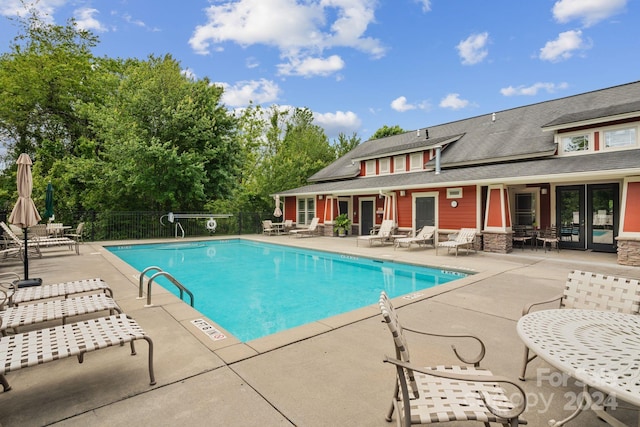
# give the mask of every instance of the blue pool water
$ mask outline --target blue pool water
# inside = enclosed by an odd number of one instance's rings
[[[157,266],[171,274],[194,294],[196,309],[244,342],[376,303],[383,289],[392,297],[414,293],[420,290],[465,277],[464,273],[419,267],[406,264],[385,262],[352,256],[235,239],[204,242],[119,246],[106,248],[140,272],[150,266]],[[166,280],[161,279],[157,282],[178,296],[178,289]]]

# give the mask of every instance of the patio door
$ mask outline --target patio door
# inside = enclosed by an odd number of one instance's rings
[[[372,230],[374,226],[375,216],[374,203],[374,199],[360,199],[360,235],[367,235]]]
[[[425,226],[436,226],[436,197],[431,195],[416,195],[414,202],[414,219],[415,229],[417,230]]]
[[[619,193],[619,186],[616,182],[607,184],[594,184],[556,187],[556,205],[558,226],[561,240],[560,246],[564,248],[587,249],[603,252],[616,252],[616,234],[618,217]]]

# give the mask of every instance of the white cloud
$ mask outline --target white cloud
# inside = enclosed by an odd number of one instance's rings
[[[349,135],[358,130],[362,124],[362,122],[356,113],[349,111],[337,111],[334,113],[313,113],[313,122],[322,127],[329,138],[336,138],[341,132],[347,135]]]
[[[621,12],[626,5],[627,0],[559,0],[554,5],[552,10],[554,18],[561,23],[565,23],[575,19],[582,21],[584,26],[588,27]]]
[[[314,123],[323,128],[329,138],[337,137],[341,132],[345,134],[350,135],[361,127],[361,121],[355,112],[348,111],[346,112],[340,111],[333,113],[314,113]]]
[[[431,11],[431,1],[429,0],[415,0],[419,3],[422,4],[422,8],[423,12],[427,12]]]
[[[385,49],[377,39],[365,36],[366,29],[375,19],[374,14],[375,8],[379,3],[375,0],[239,0],[210,6],[206,9],[207,23],[196,27],[189,41],[191,48],[198,54],[209,54],[213,45],[231,42],[243,46],[258,44],[273,46],[279,49],[281,57],[287,60],[292,66],[283,68],[294,74],[298,74],[298,64],[313,64],[325,50],[342,47],[352,48],[365,52],[375,58],[383,57]],[[315,66],[326,67],[320,74],[325,75],[343,67],[338,64],[333,55],[327,64],[316,61]],[[312,75],[314,66],[310,65]]]
[[[461,99],[458,93],[449,94],[441,100],[439,106],[442,108],[447,108],[451,109],[456,110],[464,108],[470,104],[468,100]]]
[[[533,96],[537,94],[540,90],[544,90],[548,93],[553,93],[559,90],[563,90],[567,88],[568,84],[564,82],[558,84],[547,82],[538,82],[530,86],[526,86],[522,85],[517,87],[509,86],[500,90],[501,94],[505,96],[514,96],[518,95]]]
[[[309,57],[302,59],[292,58],[289,63],[278,65],[278,74],[283,75],[295,75],[308,77],[316,75],[327,76],[332,74],[337,71],[343,69],[345,64],[341,57],[337,55],[333,55],[327,58],[315,58]]]
[[[195,81],[197,80],[197,76],[193,70],[189,68],[186,68],[181,70],[181,74],[191,81]]]
[[[540,53],[539,58],[546,61],[556,62],[570,58],[575,51],[588,49],[590,47],[582,39],[582,31],[578,30],[571,30],[559,34],[558,38],[555,40],[547,42],[544,47],[540,49]]]
[[[260,104],[277,101],[280,90],[279,86],[272,81],[264,79],[259,80],[245,81],[238,82],[232,86],[227,83],[214,83],[224,88],[222,100],[224,104],[234,107],[247,106],[251,101],[255,104]]]
[[[399,112],[403,112],[416,109],[416,106],[411,104],[407,103],[407,98],[404,96],[400,96],[391,102],[391,106],[394,110]]]
[[[74,10],[74,16],[76,20],[78,27],[85,30],[91,31],[104,32],[108,31],[106,27],[98,20],[93,16],[100,12],[96,9],[90,8],[82,8]]]
[[[36,10],[44,23],[53,23],[54,21],[53,16],[57,8],[58,8],[66,4],[68,0],[24,0],[24,2],[20,0],[2,0],[0,3],[0,15],[11,17],[12,16],[27,16],[30,10]]]
[[[488,55],[488,51],[486,48],[489,38],[488,32],[484,32],[479,34],[472,34],[466,39],[460,42],[456,47],[464,65],[472,65],[480,62]]]

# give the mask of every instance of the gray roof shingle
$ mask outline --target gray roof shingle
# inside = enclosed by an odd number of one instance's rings
[[[424,128],[418,136],[415,131],[364,142],[353,150],[309,178],[310,182],[331,181],[357,177],[360,171],[358,160],[392,155],[396,153],[427,149],[450,139],[454,140],[441,153],[442,178],[450,173],[447,169],[462,165],[484,164],[519,159],[548,157],[555,152],[554,132],[546,131],[542,128],[556,124],[569,124],[577,121],[640,110],[640,81],[609,88],[502,111],[491,113],[428,128],[429,139],[425,138]],[[369,178],[385,180],[408,179],[402,173],[399,177],[393,176]],[[337,187],[351,186],[345,181],[338,181]],[[504,165],[507,169],[514,166]],[[434,160],[428,162],[433,166]]]

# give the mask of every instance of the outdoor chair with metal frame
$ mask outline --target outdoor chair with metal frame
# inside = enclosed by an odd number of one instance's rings
[[[63,237],[71,238],[72,239],[79,243],[83,243],[83,240],[84,222],[80,222],[76,228],[75,232],[71,233],[65,233]]]
[[[14,284],[20,281],[20,277],[17,273],[11,272],[0,273],[0,288],[9,296],[8,305],[13,306],[23,303],[36,301],[44,299],[59,298],[66,298],[70,295],[92,292],[95,293],[104,293],[113,298],[113,292],[106,282],[99,278],[77,280],[59,283],[21,288],[16,288]]]
[[[385,357],[384,361],[396,367],[396,378],[392,405],[387,414],[386,420],[391,422],[394,410],[398,418],[396,423],[400,426],[409,426],[413,424],[426,424],[455,421],[467,421],[482,422],[487,426],[491,423],[500,423],[505,426],[517,426],[527,422],[520,418],[526,407],[526,396],[524,391],[519,385],[507,378],[495,376],[488,370],[480,368],[479,364],[485,353],[485,346],[479,338],[471,335],[458,334],[452,335],[436,334],[403,327],[385,291],[380,294],[379,304],[382,316],[392,335],[395,347],[396,358]],[[476,357],[470,358],[462,357],[453,345],[453,351],[459,360],[471,366],[449,366],[419,367],[411,364],[407,340],[404,335],[404,330],[426,336],[457,339],[469,339],[477,341],[480,345],[480,352]],[[509,398],[503,386],[515,389],[515,402]]]
[[[5,374],[21,369],[72,356],[77,356],[79,363],[83,362],[85,353],[114,346],[120,346],[126,343],[130,343],[131,355],[136,355],[134,341],[140,339],[146,340],[148,344],[148,367],[151,386],[156,384],[153,367],[153,342],[136,321],[124,314],[119,314],[113,316],[97,318],[70,324],[34,330],[22,333],[0,337],[0,382],[5,392],[12,388],[6,379]]]
[[[576,309],[587,309],[618,312],[630,314],[640,314],[640,280],[599,274],[577,270],[573,270],[568,275],[563,293],[553,298],[528,304],[523,308],[522,315],[526,315],[535,307],[546,304],[559,303],[559,308]],[[524,381],[528,364],[536,358],[536,354],[530,355],[530,349],[525,346],[524,351],[523,365],[519,379]]]
[[[547,249],[547,243],[551,251],[554,247],[559,252],[560,248],[559,244],[560,242],[560,238],[558,234],[558,230],[556,226],[553,225],[549,227],[537,237],[537,241],[541,242],[543,248],[546,253]]]
[[[457,257],[459,248],[465,248],[467,255],[471,249],[472,250],[476,251],[475,246],[475,241],[477,233],[477,230],[472,228],[462,228],[459,232],[454,234],[450,236],[450,240],[444,241],[439,242],[436,246],[436,255],[437,255],[439,247],[446,247],[448,254],[450,249],[454,249]]]
[[[432,226],[424,226],[417,232],[415,236],[409,237],[398,238],[394,240],[394,250],[405,245],[409,250],[412,244],[415,244],[419,246],[424,246],[429,245],[434,246],[434,235],[436,231],[436,227]]]
[[[524,247],[527,242],[532,242],[533,235],[528,234],[525,226],[520,226],[514,225],[512,228],[513,234],[512,239],[514,243],[518,242],[522,250],[524,250]]]

